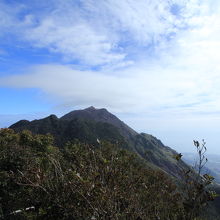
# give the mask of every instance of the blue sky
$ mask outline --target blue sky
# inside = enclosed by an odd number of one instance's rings
[[[220,153],[220,141],[218,137],[220,130],[220,57],[220,2],[216,0],[116,0],[50,0],[46,1],[40,0],[25,1],[21,0],[0,0],[0,127],[5,127],[23,118],[31,119],[40,118],[52,113],[59,116],[71,110],[88,107],[92,105],[98,108],[104,107],[118,116],[136,130],[150,133],[161,139],[164,143],[181,152],[193,150],[192,139],[205,139],[210,153]]]

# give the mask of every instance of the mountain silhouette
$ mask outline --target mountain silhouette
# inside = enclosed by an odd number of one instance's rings
[[[174,156],[178,153],[167,146],[164,146],[162,142],[155,137],[151,135],[143,133],[139,133],[135,131],[114,115],[109,112],[105,109],[97,109],[92,106],[82,110],[75,110],[70,112],[59,118],[54,114],[42,119],[30,121],[22,120],[10,126],[10,128],[18,132],[25,130],[25,129],[37,134],[45,134],[49,133],[54,136],[56,145],[60,147],[64,146],[66,142],[76,140],[89,144],[98,145],[98,141],[107,141],[118,144],[121,147],[125,148],[138,154],[141,159],[149,166],[155,168],[160,169],[173,176],[178,176],[179,165],[188,166],[183,162],[181,161],[178,166]]]

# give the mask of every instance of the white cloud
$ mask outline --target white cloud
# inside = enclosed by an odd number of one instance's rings
[[[92,105],[99,107],[105,107],[114,112],[137,113],[139,119],[149,125],[156,134],[156,130],[163,130],[165,135],[169,129],[171,140],[173,131],[183,132],[190,125],[189,133],[207,123],[209,134],[214,124],[213,129],[217,129],[219,119],[220,99],[220,64],[219,60],[220,54],[220,2],[215,0],[206,1],[192,0],[171,0],[163,1],[143,0],[137,1],[131,0],[117,1],[113,0],[99,1],[90,0],[82,1],[58,1],[54,0],[46,11],[39,12],[31,11],[22,19],[17,19],[17,15],[22,8],[16,9],[15,16],[10,16],[8,12],[4,12],[5,20],[0,23],[0,29],[4,31],[6,26],[11,27],[12,20],[17,26],[13,28],[19,38],[38,48],[45,48],[52,52],[62,54],[65,59],[79,61],[78,71],[75,67],[60,65],[37,65],[25,71],[24,75],[15,75],[11,77],[0,78],[0,86],[40,88],[47,94],[57,99],[56,104],[74,107],[85,107]],[[98,71],[80,71],[84,66],[92,67],[96,65],[102,65],[102,69]],[[136,128],[143,126],[139,121]],[[165,126],[170,123],[170,127]]]
[[[220,103],[218,100],[220,91],[217,85],[220,80],[220,76],[210,75],[206,75],[202,72],[202,77],[198,78],[198,73],[193,71],[187,72],[173,68],[166,70],[159,67],[148,68],[147,66],[131,67],[119,72],[114,72],[114,75],[109,73],[101,72],[75,70],[68,66],[56,65],[41,65],[30,69],[28,74],[20,75],[16,75],[9,77],[1,78],[1,86],[8,86],[26,88],[40,88],[46,93],[54,96],[58,98],[57,103],[63,104],[67,106],[83,106],[94,105],[98,107],[104,106],[111,110],[119,112],[126,111],[139,113],[144,112],[149,115],[154,116],[158,115],[162,116],[168,112],[174,116],[180,116],[205,113],[206,112],[210,114],[217,112],[220,107]]]
[[[37,9],[33,11],[33,6],[28,3],[21,5],[18,3],[11,6],[2,3],[0,7],[8,8],[7,12],[0,15],[4,22],[0,23],[0,31],[3,27],[8,26],[7,33],[17,34],[20,39],[27,41],[32,45],[36,47],[45,48],[52,52],[61,53],[65,59],[78,61],[87,65],[100,65],[125,63],[124,60],[127,56],[131,58],[131,54],[143,53],[142,49],[150,46],[155,49],[160,47],[162,43],[167,41],[168,34],[179,32],[177,27],[181,26],[183,21],[171,13],[172,1],[165,1],[159,0],[155,1],[149,0],[142,0],[136,1],[132,0],[118,1],[109,0],[103,1],[88,0],[86,1],[73,1],[69,0],[65,1],[56,0],[58,1],[50,0],[47,4],[39,1]],[[32,4],[36,7],[37,5],[34,0]],[[136,48],[136,53],[133,52]]]
[[[108,40],[106,36],[95,32],[92,28],[85,23],[76,24],[73,26],[66,26],[62,24],[57,24],[54,20],[49,18],[50,19],[46,19],[37,27],[27,31],[26,36],[27,39],[33,41],[36,46],[50,49],[53,52],[58,52],[65,55],[65,58],[71,60],[80,60],[86,62],[87,65],[95,65],[108,63],[120,61],[124,59],[124,54],[120,53],[118,54],[111,52],[112,48],[112,43]]]
[[[154,1],[148,0],[132,1],[134,0],[116,1],[110,0],[104,1],[100,1],[99,4],[94,7],[94,0],[90,0],[88,1],[84,1],[85,6],[91,14],[101,14],[102,17],[104,17],[104,21],[106,25],[110,25],[110,28],[114,31],[128,32],[136,41],[145,45],[151,43],[152,40],[157,41],[161,34],[166,34],[173,30],[173,26],[175,22],[174,18],[170,12],[169,9],[170,6],[169,1]]]
[[[219,3],[212,1],[208,3],[195,0],[181,1],[177,0],[169,1],[161,1],[141,0],[137,2],[132,0],[120,1],[105,0],[95,4],[93,0],[86,1],[79,1],[77,5],[72,1],[52,1],[48,10],[40,12],[30,12],[17,22],[24,35],[24,39],[32,42],[34,46],[48,49],[63,54],[66,59],[77,59],[87,65],[110,64],[104,66],[101,71],[80,71],[67,66],[57,65],[37,66],[27,75],[16,76],[6,79],[1,79],[2,83],[9,85],[40,88],[49,94],[60,97],[66,105],[86,106],[90,103],[99,106],[106,106],[116,109],[132,109],[142,111],[147,108],[149,112],[162,111],[171,111],[177,114],[192,112],[218,112],[220,91],[218,87],[220,82],[219,71],[220,43],[219,39],[220,29]],[[142,54],[148,44],[155,46],[158,50],[156,55],[146,60],[141,56],[139,61],[126,60],[126,56],[132,54],[137,46],[136,54]],[[23,8],[27,9],[28,5],[17,7],[15,11],[20,12]],[[167,40],[167,33],[175,32],[174,37]],[[177,8],[172,12],[171,7],[177,4]]]

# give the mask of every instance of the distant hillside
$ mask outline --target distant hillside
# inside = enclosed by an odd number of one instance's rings
[[[173,156],[177,154],[175,151],[170,148],[163,145],[161,141],[151,135],[143,133],[139,134],[115,116],[105,109],[97,109],[93,107],[90,107],[83,110],[76,110],[69,113],[60,118],[54,115],[51,115],[43,119],[31,121],[21,120],[9,127],[17,131],[21,131],[25,129],[29,130],[37,134],[45,134],[50,133],[55,137],[55,141],[57,145],[62,147],[67,142],[76,139],[80,140],[82,142],[90,143],[96,145],[98,140],[106,140],[114,143],[118,143],[120,146],[137,153],[149,166],[158,168],[174,176],[178,176],[178,167],[176,161]],[[182,161],[182,166],[186,166]]]
[[[77,139],[82,142],[93,144],[97,144],[97,139],[101,139],[113,142],[119,141],[117,142],[123,143],[125,138],[121,135],[116,127],[108,123],[100,122],[79,118],[75,118],[71,120],[67,121],[66,120],[58,119],[55,115],[51,115],[47,117],[39,120],[30,121],[32,122],[22,120],[9,127],[17,131],[21,131],[26,129],[31,131],[36,134],[44,134],[51,133],[55,138],[55,142],[58,146],[62,147],[65,143],[72,140]]]

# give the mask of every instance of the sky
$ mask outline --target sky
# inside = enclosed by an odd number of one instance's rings
[[[33,120],[45,117],[50,114],[56,114],[60,116],[72,110],[85,108],[89,106],[107,109],[137,131],[151,134],[160,139],[165,144],[180,152],[195,152],[192,141],[205,139],[209,153],[220,155],[220,0],[96,0],[34,0],[30,1],[22,0],[0,0],[0,127],[6,127],[21,119]]]

